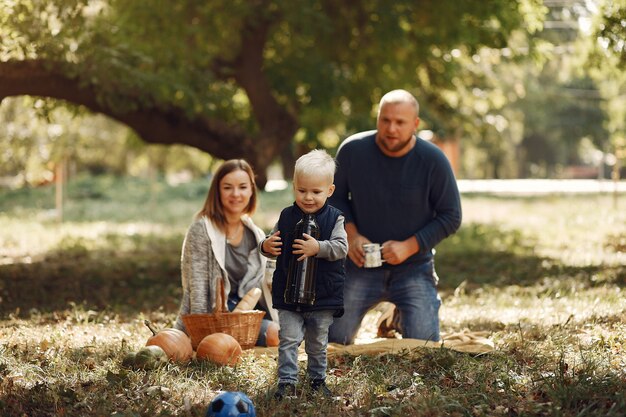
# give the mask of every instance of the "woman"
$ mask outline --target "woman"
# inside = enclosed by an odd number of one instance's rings
[[[271,293],[264,278],[266,260],[258,251],[258,245],[265,237],[265,233],[255,225],[249,216],[255,211],[257,203],[257,194],[253,171],[247,162],[241,159],[233,159],[223,163],[214,176],[202,210],[196,214],[194,222],[189,227],[182,247],[181,272],[183,292],[180,309],[175,325],[177,329],[186,331],[181,315],[214,312],[216,303],[215,290],[220,279],[223,281],[228,309],[232,310],[245,294],[253,288],[262,288],[262,295],[256,308],[267,312],[261,327],[257,346],[267,346],[266,335],[268,327],[272,328],[270,332],[277,330],[277,313],[271,306]]]

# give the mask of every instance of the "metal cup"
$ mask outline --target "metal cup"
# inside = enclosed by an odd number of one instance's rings
[[[382,258],[381,250],[382,246],[377,243],[371,243],[367,244],[363,244],[364,254],[365,252],[365,257],[364,268],[374,268],[382,266],[382,263],[385,262]]]

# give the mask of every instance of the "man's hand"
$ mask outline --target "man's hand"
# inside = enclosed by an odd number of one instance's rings
[[[348,239],[348,256],[356,266],[363,267],[365,259],[365,256],[363,248],[363,244],[371,243],[367,238],[359,233],[354,223],[346,223],[345,227]]]
[[[262,245],[263,252],[269,254],[273,256],[277,256],[281,254],[281,250],[282,242],[280,236],[279,238],[280,231],[278,231],[266,238]]]
[[[384,242],[381,250],[383,259],[388,263],[392,265],[397,265],[402,263],[409,257],[419,251],[419,245],[415,236],[411,236],[410,238],[404,241],[394,241],[392,240]]]
[[[295,239],[292,246],[293,250],[292,254],[301,255],[297,260],[301,261],[309,257],[315,256],[319,252],[320,246],[318,241],[310,235],[303,233],[303,239]]]

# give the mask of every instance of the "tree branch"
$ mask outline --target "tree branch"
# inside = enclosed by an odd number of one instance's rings
[[[182,110],[174,107],[167,109],[148,108],[124,113],[120,113],[98,101],[98,92],[93,86],[83,86],[79,79],[66,76],[54,62],[38,60],[27,60],[0,62],[0,102],[6,97],[24,95],[39,96],[59,99],[84,106],[92,111],[104,114],[130,127],[146,142],[157,144],[183,144],[198,148],[222,159],[237,158],[249,153],[256,140],[238,128],[219,121],[201,117],[191,121]]]

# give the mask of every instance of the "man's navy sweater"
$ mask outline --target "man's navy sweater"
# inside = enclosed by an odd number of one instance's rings
[[[417,138],[415,146],[403,157],[389,157],[382,153],[375,141],[376,131],[367,131],[348,137],[338,150],[337,157],[338,168],[334,181],[336,189],[329,202],[344,213],[346,223],[354,223],[360,233],[376,244],[390,240],[401,241],[415,235],[421,250],[404,261],[422,263],[432,259],[433,248],[442,240],[456,231],[461,223],[461,210],[460,197],[456,181],[449,162],[443,152],[433,144]]]

